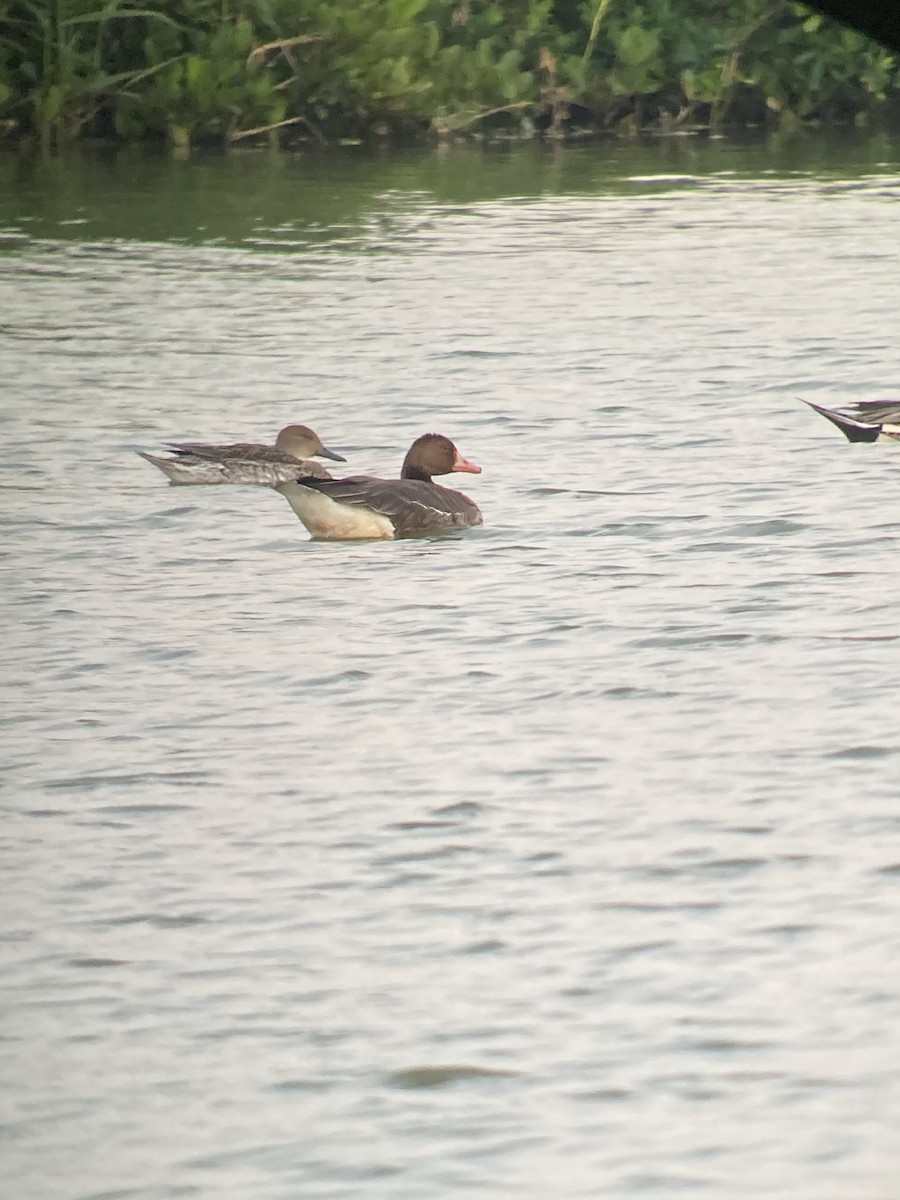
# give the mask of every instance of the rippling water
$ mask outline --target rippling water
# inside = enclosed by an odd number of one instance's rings
[[[689,1196],[893,1200],[899,1176],[900,745],[897,733],[900,447],[850,446],[796,397],[827,404],[900,393],[900,149],[895,141],[764,148],[722,143],[362,158],[0,162],[0,330],[5,848],[2,1070],[7,1083],[4,1168],[17,1200],[392,1198]],[[465,485],[485,512],[485,528],[429,542],[313,544],[280,496],[251,489],[173,489],[133,452],[171,438],[265,440],[290,420],[307,421],[357,469],[394,473],[412,437],[438,428],[485,468]]]

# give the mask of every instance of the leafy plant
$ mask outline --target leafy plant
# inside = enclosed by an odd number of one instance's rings
[[[165,134],[176,144],[186,146],[199,139],[221,140],[232,135],[243,124],[269,126],[283,121],[287,104],[278,91],[277,83],[261,56],[254,54],[254,30],[248,19],[241,18],[209,32],[195,31],[185,54],[172,54],[177,45],[168,30],[153,31],[144,42],[145,58],[157,69],[142,88],[125,92],[115,114],[115,130],[124,137],[150,133]]]
[[[296,125],[319,140],[393,131],[448,134],[480,128],[486,120],[510,120],[525,134],[540,126],[560,137],[572,119],[621,128],[689,121],[702,124],[787,119],[859,119],[900,97],[900,65],[895,55],[790,0],[627,0],[243,0],[171,0],[163,6],[143,0],[11,0],[0,24],[0,132],[37,136],[49,147],[88,133],[129,138],[165,136],[182,145],[204,140],[225,141]]]
[[[57,143],[78,135],[96,116],[107,96],[146,73],[143,64],[129,64],[124,50],[128,41],[118,36],[124,25],[138,21],[173,24],[171,17],[161,12],[139,6],[130,0],[110,0],[98,11],[97,0],[29,0],[12,6],[0,44],[0,61],[4,62],[0,106],[4,101],[14,123],[37,130],[45,144]]]

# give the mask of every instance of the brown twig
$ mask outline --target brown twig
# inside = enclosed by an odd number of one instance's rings
[[[154,65],[131,74],[128,78],[122,80],[123,85],[128,86],[145,78],[147,78],[172,65],[187,58],[187,54],[181,54]]]
[[[299,124],[305,124],[311,128],[305,117],[299,116],[297,117],[285,119],[278,122],[247,130],[235,131],[228,134],[228,142],[235,142],[250,137],[275,130],[282,127]],[[310,130],[315,133],[316,131]]]
[[[487,117],[501,113],[531,107],[532,101],[522,101],[482,111],[465,120],[457,122],[451,119],[447,121],[447,126],[449,130],[454,132],[465,128],[470,125]]]
[[[256,137],[256,133],[269,133],[273,130],[279,130],[287,125],[305,125],[307,129],[320,144],[325,145],[325,140],[314,125],[303,116],[288,116],[287,120],[281,121],[276,121],[271,125],[261,125],[255,130],[240,130],[228,134],[228,142],[241,142],[246,138]]]
[[[283,52],[296,46],[310,44],[328,40],[329,35],[321,34],[312,34],[310,35],[300,35],[289,38],[276,40],[256,47],[249,53],[248,60],[263,58],[271,51]]]

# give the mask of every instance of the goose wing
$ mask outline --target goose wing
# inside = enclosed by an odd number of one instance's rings
[[[477,505],[463,494],[429,482],[414,480],[385,480],[367,476],[355,476],[339,480],[298,479],[300,484],[321,492],[337,503],[353,507],[363,507],[387,517],[393,525],[397,537],[412,536],[481,524],[483,519]]]

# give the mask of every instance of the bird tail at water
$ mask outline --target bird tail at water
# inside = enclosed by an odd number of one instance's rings
[[[155,466],[172,480],[168,469],[171,460],[155,456],[147,452],[137,451],[138,455]]]
[[[875,442],[881,434],[881,425],[866,423],[830,409],[815,404],[809,401],[802,401],[836,426],[850,442]]]
[[[223,477],[223,472],[220,464],[206,463],[192,456],[182,456],[175,458],[164,458],[139,450],[138,455],[155,466],[166,475],[171,485],[186,485],[211,484],[227,482]]]

